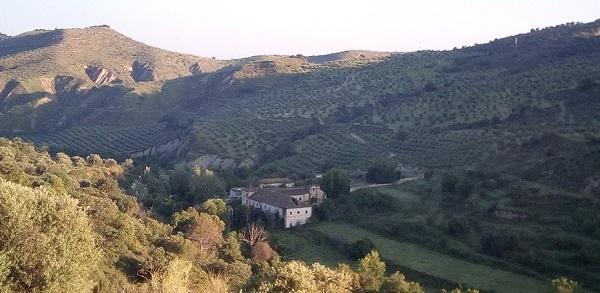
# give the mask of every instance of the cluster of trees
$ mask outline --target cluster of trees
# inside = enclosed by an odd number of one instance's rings
[[[193,206],[198,206],[210,198],[219,198],[224,196],[229,182],[211,170],[181,164],[176,166],[171,170],[166,170],[158,166],[138,166],[128,171],[125,183],[130,191],[141,203],[150,208],[153,212],[165,217],[169,217],[175,212]],[[240,179],[234,175],[227,178],[234,177],[230,180]]]
[[[376,251],[371,251],[364,258],[360,259],[356,271],[347,265],[342,264],[335,268],[331,268],[315,263],[310,266],[298,261],[282,262],[273,262],[271,266],[264,266],[257,274],[261,278],[252,285],[252,292],[340,292],[381,292],[390,293],[394,292],[419,293],[425,292],[423,288],[419,283],[409,281],[398,271],[386,277],[386,266]]]
[[[321,183],[321,189],[327,193],[328,199],[320,206],[315,208],[314,213],[317,219],[329,221],[339,219],[354,221],[370,214],[377,213],[397,211],[399,208],[399,204],[392,196],[368,190],[360,190],[350,193],[350,181],[347,174],[343,170],[337,169],[332,169],[324,174]]]
[[[126,182],[126,174],[135,168],[131,160],[123,164],[94,155],[85,158],[68,156],[60,153],[52,157],[48,153],[36,151],[32,146],[17,140],[0,140],[0,259],[0,291],[5,292],[231,292],[367,292],[425,292],[419,283],[408,281],[399,271],[386,276],[386,268],[371,242],[366,239],[353,244],[349,249],[359,265],[354,269],[347,265],[330,268],[317,263],[309,265],[296,261],[281,261],[269,243],[269,233],[260,225],[240,221],[241,229],[233,229],[230,205],[218,198],[183,197],[187,205],[168,216],[162,215],[156,220],[151,210],[138,203],[139,193],[134,197],[124,194],[117,181]],[[188,170],[175,168],[158,176],[136,177],[149,191],[155,188],[168,188],[181,194],[213,194],[216,184],[207,170]],[[348,211],[358,207],[373,210],[390,208],[383,196],[350,196],[347,176],[341,170],[331,170],[324,177],[336,199],[332,203]],[[573,292],[578,283],[560,277],[553,282],[557,292]],[[492,250],[512,245],[506,238],[491,237],[485,244]],[[456,289],[451,292],[478,292],[473,290]],[[152,168],[142,168],[144,174],[152,174]],[[205,183],[194,186],[194,179]]]
[[[367,170],[365,177],[366,177],[367,182],[372,183],[378,184],[387,183],[391,183],[396,181],[401,178],[401,174],[400,170],[396,168],[396,165],[390,162],[376,162],[370,166]]]

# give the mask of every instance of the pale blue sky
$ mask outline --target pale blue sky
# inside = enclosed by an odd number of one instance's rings
[[[574,21],[588,22],[600,18],[600,0],[417,0],[411,1],[395,0],[308,0],[298,1],[276,0],[172,0],[168,1],[148,0],[105,0],[101,1],[67,0],[2,0],[0,15],[0,32],[13,35],[38,28],[52,29],[107,24],[124,34],[151,45],[176,51],[211,57],[234,58],[260,54],[300,54],[311,55],[354,49],[364,49],[384,51],[412,51],[420,49],[445,49],[486,42],[494,38],[528,31],[532,28],[549,26]]]

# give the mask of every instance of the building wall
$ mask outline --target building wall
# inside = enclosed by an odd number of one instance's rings
[[[326,196],[324,192],[320,189],[320,187],[316,185],[312,185],[310,188],[309,192],[310,194],[310,199],[317,199],[318,201],[322,201]]]
[[[259,188],[265,188],[276,187],[280,187],[283,185],[288,188],[293,187],[295,186],[294,182],[290,182],[286,183],[285,184],[280,182],[281,183],[261,183],[259,184]]]
[[[242,196],[242,192],[243,192],[241,188],[231,188],[229,193],[229,197],[232,198],[240,198]]]
[[[243,204],[254,208],[261,209],[263,212],[278,215],[279,217],[283,217],[283,209],[278,207],[273,206],[268,204],[256,201],[249,198],[243,198],[242,203]]]
[[[291,208],[285,210],[284,223],[284,227],[287,228],[304,225],[312,215],[312,207],[306,207],[304,208]]]
[[[308,193],[299,195],[292,196],[292,197],[299,201],[304,202],[308,202],[310,199],[310,197]]]

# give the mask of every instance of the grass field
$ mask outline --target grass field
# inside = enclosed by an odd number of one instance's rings
[[[318,224],[314,229],[338,240],[349,243],[366,238],[370,239],[376,246],[382,257],[389,262],[434,276],[462,284],[469,287],[474,287],[488,291],[501,292],[546,292],[550,290],[549,281],[537,279],[501,270],[491,267],[472,263],[432,251],[413,244],[400,242],[388,239],[366,230],[350,224],[332,223]],[[305,251],[310,249],[303,246]]]
[[[300,235],[293,234],[288,232],[281,231],[273,234],[272,238],[279,242],[285,249],[281,252],[281,256],[285,259],[300,259],[310,264],[311,263],[318,262],[333,267],[337,266],[340,263],[352,263],[352,260],[340,251],[327,243],[317,243]]]

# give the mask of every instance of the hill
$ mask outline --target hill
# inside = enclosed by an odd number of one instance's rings
[[[597,33],[600,22],[570,23],[494,40],[488,43],[447,51],[423,51],[399,54],[352,51],[320,56],[260,56],[228,61],[220,61],[162,51],[133,41],[106,27],[26,33],[2,43],[0,65],[10,69],[0,73],[0,80],[7,82],[2,93],[1,131],[6,135],[18,135],[54,149],[78,153],[99,152],[119,157],[152,155],[159,157],[201,162],[214,168],[248,166],[258,167],[262,174],[308,176],[333,166],[339,166],[357,173],[373,160],[389,160],[407,166],[431,168],[496,166],[489,171],[509,170],[521,174],[559,173],[561,164],[546,165],[546,156],[530,164],[507,168],[492,164],[535,141],[543,141],[540,150],[558,148],[557,140],[540,140],[541,136],[551,135],[594,152],[598,131],[596,113],[600,74],[596,67],[600,39]],[[153,64],[158,81],[135,83],[125,66],[138,60],[144,64]],[[109,69],[120,81],[94,86],[84,70],[95,61]],[[575,181],[561,183],[583,190],[592,190],[596,171],[589,169]],[[66,58],[64,48],[86,48],[72,57]],[[27,66],[23,60],[32,60],[44,66]],[[576,154],[568,149],[561,155],[567,158]],[[200,75],[194,62],[203,63]]]
[[[370,288],[375,291],[385,287],[411,286],[411,292],[424,293],[420,284],[406,280],[400,272],[389,274],[396,268],[386,269],[377,252],[371,252],[360,261],[356,271],[349,265],[326,267],[317,262],[309,265],[298,261],[284,261],[277,258],[268,241],[268,234],[264,233],[257,244],[245,244],[250,237],[243,227],[256,221],[257,214],[239,223],[235,220],[250,216],[241,214],[231,217],[232,207],[222,199],[209,199],[196,208],[184,207],[166,219],[152,212],[160,203],[154,203],[152,207],[144,205],[144,192],[157,186],[150,175],[153,168],[128,161],[120,165],[114,159],[104,159],[97,155],[68,157],[65,153],[50,154],[21,141],[0,138],[0,214],[4,220],[0,223],[0,238],[3,244],[0,250],[1,267],[0,288],[7,292],[237,292],[361,292]],[[135,196],[128,195],[118,185],[129,176],[135,177],[131,190]],[[537,284],[535,279],[513,275],[517,280],[511,286],[519,286],[523,280],[541,288],[548,288],[548,283]],[[173,179],[165,178],[166,188],[173,191],[178,188]],[[135,176],[130,172],[141,167],[147,175]],[[169,173],[166,177],[176,177],[182,174]],[[377,282],[368,281],[374,276],[381,280]],[[453,284],[443,284],[446,289],[453,288]]]
[[[133,40],[113,30],[107,26],[97,26],[81,29],[38,30],[18,35],[4,41],[0,47],[1,64],[7,69],[0,76],[0,82],[4,84],[12,78],[23,82],[41,77],[52,78],[63,75],[78,78],[88,84],[94,83],[100,85],[112,82],[132,83],[139,82],[171,79],[192,74],[191,69],[192,65],[198,66],[204,71],[213,71],[221,67],[224,62],[161,50]]]

